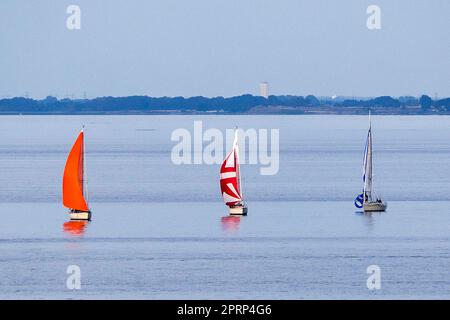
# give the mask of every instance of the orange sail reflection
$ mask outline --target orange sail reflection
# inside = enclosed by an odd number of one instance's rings
[[[68,233],[68,234],[80,236],[84,234],[85,233],[85,229],[87,225],[90,222],[86,221],[68,221],[63,224],[63,228],[64,232]]]
[[[225,216],[221,218],[222,229],[225,231],[235,231],[239,230],[239,226],[241,221],[241,217],[237,216]]]

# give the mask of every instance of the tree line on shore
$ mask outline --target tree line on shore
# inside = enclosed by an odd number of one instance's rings
[[[182,97],[160,97],[138,96],[114,97],[101,97],[90,99],[60,99],[50,96],[40,100],[22,97],[0,99],[0,113],[64,113],[68,114],[77,113],[96,113],[145,112],[168,112],[172,111],[187,112],[201,112],[216,111],[230,113],[245,113],[256,107],[262,107],[275,106],[279,107],[304,108],[324,107],[333,108],[370,108],[375,107],[399,109],[407,107],[416,107],[418,112],[425,112],[435,109],[443,111],[450,111],[450,98],[434,99],[424,94],[419,98],[408,96],[396,98],[385,96],[363,99],[347,99],[319,98],[312,95],[305,96],[283,95],[276,96],[272,95],[267,98],[246,94],[241,96],[227,97],[215,97],[211,98],[200,96],[186,98]]]

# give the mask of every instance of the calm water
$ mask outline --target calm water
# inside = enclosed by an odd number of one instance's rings
[[[334,299],[427,298],[450,299],[450,117],[373,117],[375,190],[389,202],[388,212],[366,216],[355,211],[352,200],[361,189],[362,154],[367,127],[367,117],[351,116],[19,116],[1,116],[0,121],[0,215],[0,298],[133,298],[168,299],[247,298]],[[215,128],[222,130],[238,125],[244,128],[276,128],[280,130],[280,170],[276,176],[260,176],[259,165],[243,165],[244,186],[250,209],[248,217],[230,219],[220,197],[218,182],[218,165],[174,165],[169,154],[175,143],[169,139],[173,130],[184,127],[193,133],[193,120],[203,120],[204,129]],[[82,123],[86,124],[90,199],[94,216],[88,225],[70,224],[65,209],[60,205],[61,177],[66,156]],[[67,265],[77,265],[82,269],[81,290],[67,290]],[[366,268],[374,264],[381,268],[382,290],[368,290]]]

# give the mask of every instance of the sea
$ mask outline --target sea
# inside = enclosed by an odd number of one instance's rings
[[[325,115],[140,115],[59,115],[51,116],[0,116],[0,299],[450,299],[450,116],[372,116],[373,145],[374,193],[388,203],[387,212],[366,214],[354,206],[354,199],[362,190],[362,167],[364,147],[369,124],[367,116]],[[224,133],[236,126],[257,134],[243,141],[241,159],[242,191],[249,209],[246,217],[230,217],[222,199],[219,183],[220,164],[202,159],[210,142],[207,132],[224,137],[218,140],[224,147],[214,155],[221,160],[231,146]],[[68,213],[61,200],[62,176],[67,155],[83,124],[85,129],[87,179],[92,222],[69,222]],[[176,161],[180,145],[193,147],[184,149],[185,163]],[[267,167],[267,158],[272,159],[275,169],[264,175],[262,168]],[[258,161],[244,161],[252,156]],[[179,133],[185,134],[182,142]]]

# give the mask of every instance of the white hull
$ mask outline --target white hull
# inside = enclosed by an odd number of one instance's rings
[[[70,211],[69,214],[70,219],[73,220],[86,220],[90,221],[91,219],[91,212],[76,212]]]
[[[387,207],[387,203],[383,202],[365,202],[363,205],[364,212],[383,212],[385,211]]]
[[[248,208],[246,207],[248,206],[236,206],[232,207],[229,207],[229,214],[232,215],[247,215]]]

